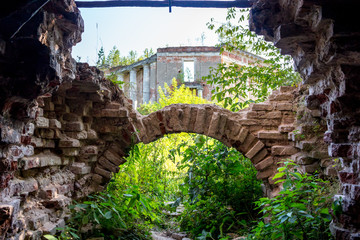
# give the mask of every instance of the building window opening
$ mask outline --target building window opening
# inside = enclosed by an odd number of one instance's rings
[[[194,82],[195,76],[194,65],[194,61],[184,61],[184,81],[187,82]]]

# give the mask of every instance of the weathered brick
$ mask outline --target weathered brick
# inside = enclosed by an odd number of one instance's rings
[[[89,146],[85,146],[81,148],[81,155],[89,156],[92,155],[97,155],[98,153],[98,147],[93,145],[87,145]]]
[[[243,143],[239,148],[240,152],[245,153],[249,151],[249,150],[256,138],[251,134],[248,134]]]
[[[206,110],[202,108],[198,108],[196,119],[194,127],[194,132],[201,134],[203,134],[205,129],[204,130],[205,125],[206,115]]]
[[[71,171],[76,174],[82,174],[80,175],[89,174],[91,171],[91,167],[87,165],[83,162],[73,162],[70,168]]]
[[[257,170],[261,170],[261,171],[272,165],[273,165],[273,159],[272,157],[268,157],[266,158],[255,165],[255,167]]]
[[[84,139],[88,139],[88,131],[82,130],[84,131],[76,132],[65,132],[65,133],[68,137],[81,140]]]
[[[50,166],[62,165],[62,162],[60,157],[50,152],[42,152],[42,153],[29,157],[23,157],[19,162],[20,168],[24,170],[35,168]]]
[[[241,141],[239,142],[244,143],[245,140],[248,135],[249,132],[248,129],[244,128],[241,128],[239,132],[239,133],[234,140],[237,141]]]
[[[70,138],[64,138],[59,141],[59,147],[62,148],[69,148],[80,147],[80,143],[79,140]]]
[[[80,151],[79,150],[78,148],[63,148],[62,150],[62,154],[65,156],[78,156]]]
[[[42,117],[37,117],[35,121],[36,128],[49,128],[49,119]]]
[[[256,103],[258,104],[254,104],[251,106],[251,110],[254,111],[271,111],[273,108],[272,104],[262,103]]]
[[[115,165],[118,166],[124,163],[125,161],[126,163],[126,160],[120,156],[115,152],[110,150],[107,150],[106,152],[105,150],[104,157]]]
[[[110,171],[114,173],[117,173],[119,171],[119,167],[115,165],[110,161],[108,160],[104,157],[100,157],[98,161],[99,164],[105,169]]]
[[[48,139],[54,139],[55,135],[55,134],[54,130],[50,129],[40,129],[39,134],[41,138]]]
[[[293,109],[293,104],[291,103],[277,103],[276,105],[276,109],[280,111],[292,111]]]
[[[103,169],[103,168],[98,165],[99,166],[96,166],[94,170],[95,172],[96,173],[106,178],[106,179],[110,179],[111,177],[111,172]]]
[[[266,157],[268,154],[268,152],[266,148],[263,148],[260,152],[255,155],[251,160],[253,164],[256,164]]]
[[[245,155],[246,157],[251,159],[252,158],[264,147],[264,144],[260,141],[258,141]]]
[[[271,176],[272,174],[273,176],[274,170],[271,168],[267,168],[263,171],[259,171],[257,174],[257,178],[260,179],[265,179]]]
[[[19,195],[22,193],[28,193],[33,192],[38,190],[39,186],[38,187],[38,182],[33,178],[29,178],[25,180],[15,179],[14,179],[9,182],[9,195],[11,196],[15,195]]]
[[[67,114],[63,114],[62,117],[64,121],[72,122],[76,122],[81,121],[81,116],[78,115],[73,113],[65,113]]]
[[[284,156],[288,155],[292,155],[298,152],[298,149],[292,146],[273,146],[272,145],[271,150],[272,155]]]
[[[295,129],[294,125],[281,125],[278,127],[278,131],[281,133],[286,133],[291,132]]]
[[[128,113],[127,110],[123,109],[117,110],[119,109],[105,109],[101,110],[101,114],[100,112],[101,117],[118,118],[124,118],[128,117]]]
[[[61,125],[60,121],[59,121],[55,119],[49,119],[49,128],[56,128],[61,129]]]
[[[64,124],[64,130],[67,131],[80,132],[84,130],[84,126],[82,122],[68,122]]]
[[[269,96],[269,100],[272,101],[288,101],[294,99],[294,95],[290,93],[283,93],[281,94],[273,94]]]
[[[281,134],[280,132],[276,131],[259,131],[258,134],[258,138],[261,139],[267,139],[278,140],[282,140],[287,139],[287,135],[285,134]]]

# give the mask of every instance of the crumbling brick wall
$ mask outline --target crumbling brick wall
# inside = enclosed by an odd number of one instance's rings
[[[336,228],[336,237],[356,236],[357,222],[353,220],[357,204],[357,151],[356,105],[343,106],[350,100],[339,93],[351,93],[357,72],[348,66],[338,65],[327,68],[334,85],[329,86],[323,78],[318,86],[315,80],[310,88],[304,86],[299,89],[283,87],[273,93],[266,102],[252,105],[247,109],[234,113],[213,105],[173,105],[146,116],[142,116],[134,110],[120,89],[104,79],[99,70],[86,64],[76,64],[70,55],[72,45],[79,41],[82,28],[82,21],[74,2],[70,0],[54,0],[39,11],[39,15],[32,19],[30,23],[16,35],[15,39],[10,39],[12,28],[1,28],[0,59],[7,64],[0,67],[1,112],[0,117],[1,130],[0,173],[0,233],[6,239],[27,237],[38,240],[43,233],[54,233],[56,227],[63,226],[68,216],[67,206],[74,200],[105,188],[113,173],[117,172],[132,145],[141,141],[147,143],[169,133],[184,131],[208,135],[234,147],[251,159],[258,171],[258,177],[264,181],[267,195],[275,194],[280,189],[272,180],[278,161],[287,158],[293,158],[308,172],[319,170],[332,175],[337,175],[322,139],[324,131],[327,142],[332,141],[330,149],[333,157],[342,157],[346,168],[340,172],[345,197],[344,212]],[[296,62],[306,81],[313,78],[306,75],[314,68],[301,68],[302,64],[309,63],[308,55],[299,55]],[[307,13],[308,9],[314,20],[319,7],[310,7],[300,11],[292,11],[300,5],[290,5],[291,14]],[[271,6],[270,2],[254,6],[253,21],[257,11],[261,11],[260,6]],[[319,42],[319,57],[325,43]],[[326,20],[318,31],[326,31]],[[14,19],[0,20],[1,26]],[[20,43],[32,50],[17,48]],[[271,11],[281,15],[278,8],[274,7]],[[283,19],[271,18],[278,24]],[[352,232],[339,227],[353,228]],[[323,118],[328,119],[325,126]],[[28,9],[33,5],[24,5]],[[328,35],[321,35],[320,40]]]
[[[308,108],[314,111],[319,111],[318,115],[326,121],[327,129],[324,135],[325,142],[329,145],[328,152],[331,157],[338,158],[342,165],[342,170],[338,173],[342,184],[341,193],[337,198],[342,200],[342,212],[332,225],[333,232],[337,239],[360,239],[360,226],[359,209],[360,205],[359,150],[359,108],[360,104],[358,90],[360,57],[359,52],[359,26],[357,17],[360,5],[358,1],[349,1],[345,3],[340,1],[314,1],[308,0],[278,1],[257,0],[252,8],[251,13],[251,28],[259,34],[264,35],[266,40],[273,41],[283,54],[289,54],[293,57],[297,71],[301,74],[304,84],[308,85],[308,90],[305,94],[304,102]]]

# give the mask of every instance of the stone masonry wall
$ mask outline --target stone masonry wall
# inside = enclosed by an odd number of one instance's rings
[[[339,176],[342,184],[341,193],[337,198],[342,200],[342,212],[331,227],[337,239],[360,239],[360,220],[359,216],[360,198],[360,183],[359,172],[360,166],[359,109],[360,105],[359,96],[359,86],[360,46],[359,37],[360,30],[357,17],[360,3],[354,0],[345,2],[341,1],[284,0],[257,0],[251,10],[251,28],[259,34],[264,35],[267,40],[274,42],[283,54],[289,54],[293,57],[297,71],[301,74],[304,84],[308,84],[308,92],[304,94],[304,101],[306,106],[313,111],[319,111],[319,116],[327,123],[327,130],[324,135],[324,139],[328,146],[328,153],[331,157],[338,158],[342,166]]]
[[[13,152],[3,156],[3,161],[12,160],[12,167],[1,173],[2,176],[8,176],[2,183],[0,198],[1,223],[0,229],[7,238],[15,237],[22,238],[39,239],[42,234],[56,232],[55,228],[63,226],[69,215],[67,207],[75,199],[80,199],[94,192],[104,190],[112,175],[118,171],[132,145],[141,142],[148,143],[168,134],[180,132],[190,132],[202,134],[218,139],[228,146],[234,147],[251,159],[258,172],[257,177],[263,180],[266,194],[271,196],[279,191],[279,187],[272,179],[278,167],[277,163],[283,159],[297,156],[299,149],[291,138],[296,122],[295,110],[298,97],[298,88],[283,87],[273,93],[266,102],[252,105],[247,109],[234,113],[214,105],[194,105],[178,104],[170,106],[144,117],[135,111],[119,89],[105,79],[99,70],[86,64],[77,64],[77,75],[73,82],[62,85],[56,93],[36,98],[37,110],[35,121],[27,124],[22,138],[29,145],[16,147],[23,148],[27,147],[30,151],[15,158]],[[309,164],[304,162],[305,170]]]
[[[358,239],[359,220],[358,215],[359,196],[358,175],[358,100],[356,96],[357,63],[358,59],[356,35],[346,33],[357,29],[346,28],[343,15],[333,15],[337,7],[336,2],[324,8],[311,1],[257,1],[252,10],[252,27],[282,48],[284,53],[291,53],[306,84],[298,89],[284,86],[273,93],[266,102],[252,105],[247,109],[233,113],[214,105],[173,105],[144,117],[134,110],[122,91],[105,79],[99,69],[75,62],[71,57],[71,48],[80,38],[83,27],[81,16],[73,0],[51,0],[47,5],[40,6],[41,1],[13,3],[0,18],[0,125],[1,129],[0,156],[0,235],[7,239],[39,239],[43,233],[55,233],[55,228],[63,226],[69,215],[67,207],[74,199],[80,199],[91,193],[103,190],[124,161],[130,148],[138,142],[148,143],[169,133],[183,132],[193,132],[213,137],[236,149],[252,160],[258,172],[258,178],[263,180],[266,194],[271,196],[277,193],[281,186],[275,185],[272,179],[279,161],[290,157],[301,164],[304,171],[312,172],[320,170],[329,175],[337,175],[332,158],[339,158],[344,166],[339,175],[342,182],[343,212],[333,227],[337,239]],[[36,10],[40,10],[20,29],[21,24]],[[355,7],[347,4],[344,9],[352,12]],[[330,144],[328,156],[323,138]],[[331,17],[339,19],[335,24]]]

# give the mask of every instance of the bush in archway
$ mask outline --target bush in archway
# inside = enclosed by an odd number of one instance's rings
[[[205,234],[209,234],[215,239],[225,237],[227,233],[241,232],[248,229],[244,229],[251,221],[257,218],[257,214],[254,203],[262,196],[261,183],[256,177],[256,171],[250,160],[246,158],[233,148],[229,148],[218,141],[199,135],[195,139],[195,145],[188,146],[184,152],[180,152],[180,148],[184,147],[185,143],[179,146],[178,154],[182,154],[183,158],[180,167],[182,169],[187,169],[187,175],[181,187],[183,200],[185,207],[185,211],[181,217],[181,226],[183,230],[191,232],[194,237]]]

